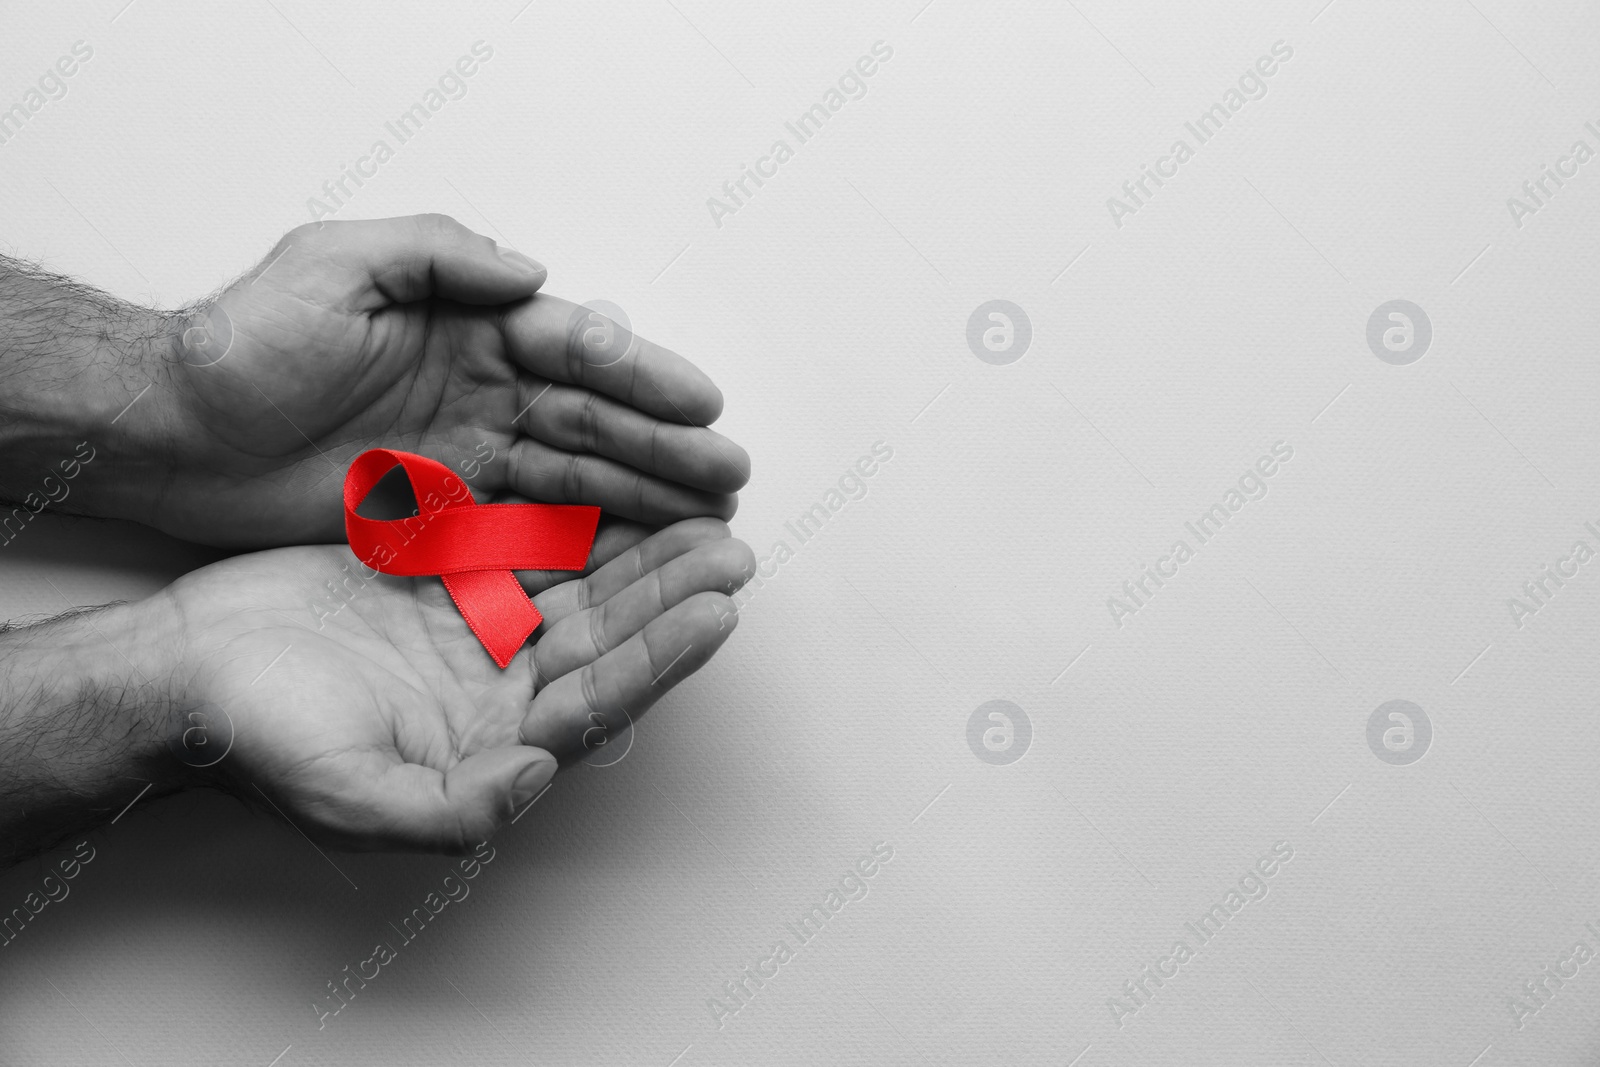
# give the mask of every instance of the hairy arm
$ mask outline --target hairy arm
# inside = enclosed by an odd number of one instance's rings
[[[29,516],[49,506],[79,513],[132,518],[142,476],[159,469],[159,451],[146,420],[119,418],[144,389],[165,373],[179,316],[130,304],[106,293],[0,255],[0,500],[10,505],[0,510],[0,544],[17,537]]]
[[[0,628],[0,868],[54,845],[68,835],[111,819],[146,788],[145,799],[178,791],[184,767],[166,748],[175,711],[166,690],[171,673],[166,651],[176,642],[176,627],[160,616],[159,601],[79,611],[26,628]]]

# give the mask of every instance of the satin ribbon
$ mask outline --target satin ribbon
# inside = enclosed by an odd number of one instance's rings
[[[542,621],[542,616],[514,577],[513,570],[582,570],[588,561],[601,509],[590,506],[534,504],[476,504],[466,483],[445,466],[421,455],[376,448],[358,456],[347,472],[343,491],[347,540],[359,560],[382,573],[399,576],[439,576],[469,627],[503,670]],[[396,520],[374,520],[357,515],[357,509],[378,482],[396,466],[403,468],[417,501],[419,515]]]

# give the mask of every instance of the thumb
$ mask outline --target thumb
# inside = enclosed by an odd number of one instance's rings
[[[377,818],[376,837],[405,846],[458,853],[492,837],[502,824],[519,813],[550,784],[558,768],[555,758],[543,749],[526,746],[511,746],[479,752],[462,760],[445,772],[415,764],[393,763],[378,779],[368,814]]]
[[[357,274],[391,302],[405,303],[435,296],[471,304],[498,304],[524,299],[534,294],[548,277],[545,267],[519,252],[500,248],[495,241],[442,214],[426,214],[388,219],[351,221],[325,221],[301,227],[294,240],[319,256]]]

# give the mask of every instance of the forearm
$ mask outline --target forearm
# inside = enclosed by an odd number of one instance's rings
[[[145,389],[161,390],[177,320],[173,314],[132,305],[112,295],[0,256],[0,500],[37,512],[48,505],[79,513],[113,516],[128,514],[119,486],[127,483],[126,473],[150,463],[151,443],[140,439],[146,421],[120,417]]]
[[[169,651],[179,642],[176,627],[163,616],[159,600],[79,612],[34,626],[0,631],[0,867],[50,847],[65,836],[113,818],[149,785],[145,799],[177,791],[184,766],[166,747],[178,710],[173,703]]]

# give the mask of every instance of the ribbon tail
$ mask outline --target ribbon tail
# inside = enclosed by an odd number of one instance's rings
[[[512,573],[506,570],[457,572],[441,576],[444,584],[466,622],[499,667],[504,670],[541,622],[543,618]]]

